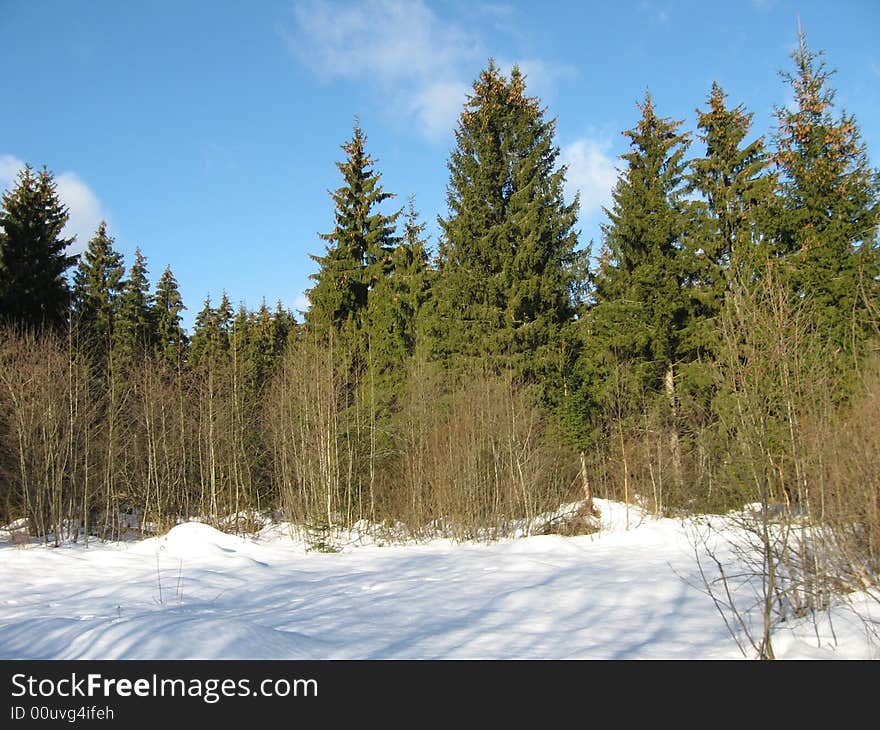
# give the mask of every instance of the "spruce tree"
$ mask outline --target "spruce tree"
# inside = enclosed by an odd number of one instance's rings
[[[74,275],[73,294],[73,309],[74,317],[94,356],[101,362],[105,362],[113,346],[119,299],[123,286],[122,282],[125,271],[122,255],[114,249],[114,238],[108,234],[106,222],[102,220],[80,259]]]
[[[403,383],[407,361],[416,352],[417,320],[427,295],[428,279],[426,241],[423,237],[425,223],[420,223],[412,198],[410,198],[405,218],[403,235],[390,253],[388,266],[370,292],[368,302],[369,363],[380,386],[380,400],[389,404]]]
[[[284,354],[291,339],[295,338],[299,330],[299,326],[293,313],[287,309],[286,311],[279,300],[273,313],[273,352],[277,362]]]
[[[708,110],[698,112],[698,137],[706,146],[705,157],[691,160],[687,189],[702,196],[692,207],[694,218],[687,241],[690,313],[685,345],[694,359],[717,352],[719,327],[718,318],[728,289],[735,284],[747,284],[762,274],[769,252],[768,232],[776,212],[776,175],[768,170],[770,160],[762,137],[746,143],[753,115],[740,106],[730,109],[725,104],[726,94],[715,82],[708,99]]]
[[[254,315],[241,303],[231,320],[228,337],[230,357],[232,362],[233,388],[238,397],[244,396],[253,400],[260,366],[260,351]]]
[[[135,251],[135,258],[127,278],[124,282],[119,300],[119,306],[114,343],[114,355],[117,359],[118,364],[128,367],[152,353],[157,337],[152,298],[149,292],[146,262],[138,247]]]
[[[275,310],[272,314],[272,323],[274,331],[273,339],[272,339],[276,358],[280,358],[287,349],[287,344],[292,337],[295,337],[299,329],[296,319],[291,311],[284,308],[280,301],[275,303]]]
[[[420,221],[418,212],[415,207],[414,197],[410,196],[407,209],[402,240],[395,249],[392,258],[393,277],[400,304],[396,312],[399,324],[398,326],[406,355],[411,356],[415,354],[420,336],[419,325],[420,315],[429,295],[431,280],[431,273],[425,232],[426,224]]]
[[[230,346],[230,332],[233,313],[227,294],[223,292],[219,307],[213,307],[209,295],[206,299],[203,308],[196,316],[194,330],[190,348],[190,364],[194,367],[205,366],[211,368],[228,361]]]
[[[343,178],[343,185],[331,194],[335,207],[335,226],[332,232],[320,236],[327,244],[325,256],[311,256],[321,267],[311,278],[317,283],[308,292],[311,305],[305,323],[315,333],[326,337],[330,329],[348,332],[352,339],[351,348],[363,352],[363,333],[369,291],[386,272],[390,262],[390,253],[397,240],[394,234],[394,226],[399,213],[385,215],[374,208],[394,196],[384,191],[380,183],[381,175],[374,169],[375,161],[365,150],[366,136],[356,122],[352,139],[342,146],[347,159],[336,164]]]
[[[27,165],[18,173],[16,185],[3,194],[0,212],[0,321],[30,328],[62,325],[66,322],[70,303],[70,293],[66,275],[67,270],[76,263],[77,257],[65,253],[75,238],[62,238],[62,231],[69,218],[68,209],[60,201],[53,177],[45,168],[37,174]]]
[[[796,71],[782,74],[794,92],[795,109],[776,108],[778,124],[776,161],[781,171],[781,192],[783,212],[779,234],[779,254],[785,258],[796,296],[808,300],[814,309],[816,325],[840,347],[850,351],[868,331],[867,313],[871,300],[877,297],[878,252],[876,248],[876,236],[880,212],[880,174],[869,166],[866,149],[853,115],[833,116],[834,91],[828,84],[832,72],[827,70],[821,54],[808,49],[804,35],[800,31],[798,47],[792,55]]]
[[[262,387],[274,369],[277,362],[277,356],[275,338],[275,325],[272,314],[269,310],[264,300],[259,309],[250,315],[250,334],[247,346],[247,358],[253,381],[257,387]]]
[[[583,370],[591,372],[599,401],[621,396],[610,391],[618,386],[608,374],[622,364],[630,381],[626,390],[637,393],[666,391],[674,402],[674,369],[681,351],[682,332],[687,324],[688,304],[683,289],[687,275],[683,250],[689,223],[689,209],[684,199],[685,153],[689,145],[687,136],[678,132],[682,122],[658,117],[649,93],[639,106],[643,114],[635,128],[624,133],[630,140],[630,151],[622,156],[627,164],[614,189],[612,208],[606,211],[610,222],[603,225],[604,242],[595,279],[594,305],[584,319],[590,363],[582,363]]]
[[[155,323],[154,356],[174,368],[180,368],[184,361],[187,348],[187,336],[181,325],[181,312],[185,309],[176,280],[170,267],[166,267],[156,286],[152,317]]]
[[[560,374],[557,353],[562,347],[564,328],[573,316],[572,268],[577,258],[575,229],[578,201],[566,205],[563,195],[565,168],[557,165],[559,150],[554,144],[555,120],[548,119],[538,100],[526,95],[525,79],[517,67],[507,80],[492,61],[476,80],[456,129],[456,144],[448,163],[450,175],[447,191],[448,216],[438,219],[442,230],[433,294],[432,347],[435,356],[454,368],[487,364],[496,368],[512,367],[524,379],[549,383]]]

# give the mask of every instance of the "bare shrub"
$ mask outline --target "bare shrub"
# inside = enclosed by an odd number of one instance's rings
[[[458,539],[491,539],[512,533],[517,519],[530,523],[537,515],[581,496],[579,466],[576,453],[559,445],[551,432],[548,416],[534,389],[524,386],[509,375],[474,377],[461,382],[445,395],[424,376],[423,366],[410,381],[410,393],[403,415],[402,470],[408,477],[408,499],[398,501],[398,512],[420,527],[439,528]]]
[[[96,410],[88,365],[69,344],[55,335],[47,334],[41,337],[8,329],[0,335],[0,426],[5,446],[2,453],[4,481],[8,481],[8,517],[26,516],[31,535],[48,538],[51,533],[56,543],[67,537],[78,537],[92,507],[93,449]]]
[[[710,437],[700,445],[712,455],[713,466],[708,471],[733,503],[748,507],[726,521],[735,528],[724,537],[733,557],[725,572],[713,541],[704,537],[699,540],[699,551],[715,565],[721,581],[706,581],[717,606],[739,627],[761,658],[774,658],[771,635],[773,627],[794,617],[812,617],[828,608],[844,586],[863,587],[877,575],[877,423],[877,382],[872,374],[852,393],[847,383],[852,370],[843,353],[831,347],[814,326],[809,300],[793,302],[770,274],[755,286],[733,288],[722,318],[723,351],[717,369],[716,422]],[[734,605],[729,580],[733,575],[751,577],[758,600],[747,607]],[[756,612],[760,618],[756,624],[748,614]]]
[[[296,342],[290,348],[276,376],[269,387],[266,408],[266,426],[272,466],[272,478],[278,500],[285,515],[292,521],[313,526],[319,531],[332,527],[339,521],[350,521],[353,514],[351,498],[355,449],[344,421],[350,400],[332,345],[309,339]],[[345,512],[346,518],[340,518],[340,512]]]

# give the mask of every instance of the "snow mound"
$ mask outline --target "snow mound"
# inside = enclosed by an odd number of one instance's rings
[[[183,549],[209,544],[225,549],[236,549],[246,542],[243,538],[222,532],[206,524],[197,522],[188,522],[175,526],[163,538],[168,546]]]
[[[227,556],[231,557],[248,548],[251,544],[244,538],[222,532],[206,524],[197,522],[188,522],[176,526],[163,536],[146,540],[133,547],[131,551],[142,554],[154,554],[157,550],[171,556],[182,558],[210,558]]]

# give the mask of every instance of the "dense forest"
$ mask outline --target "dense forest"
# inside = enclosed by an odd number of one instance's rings
[[[433,251],[413,197],[404,206],[388,191],[358,123],[337,164],[340,181],[303,322],[281,307],[234,308],[226,296],[205,300],[190,336],[181,325],[183,304],[173,272],[166,268],[151,291],[147,259],[139,250],[128,268],[103,223],[78,258],[67,254],[66,215],[50,171],[25,167],[1,201],[0,256],[0,523],[25,518],[31,534],[49,541],[119,538],[125,531],[156,532],[193,517],[239,533],[254,529],[267,514],[308,528],[319,544],[328,529],[366,521],[411,538],[440,533],[458,539],[492,539],[509,534],[513,524],[569,502],[583,501],[582,520],[556,526],[561,530],[588,529],[593,494],[636,503],[662,515],[720,512],[758,503],[766,513],[797,515],[834,544],[835,575],[876,576],[880,560],[880,177],[871,166],[855,119],[836,111],[830,71],[802,36],[786,78],[795,102],[775,110],[776,127],[770,138],[754,133],[751,113],[713,84],[689,134],[648,93],[638,105],[601,239],[594,248],[578,238],[578,200],[566,201],[554,122],[516,67],[507,76],[492,62],[479,74],[460,116],[448,164],[447,207]],[[802,564],[820,559],[814,548]]]

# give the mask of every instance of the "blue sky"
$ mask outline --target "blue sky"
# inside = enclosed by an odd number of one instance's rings
[[[308,255],[324,252],[318,233],[332,229],[332,205],[326,191],[340,184],[335,162],[358,114],[387,191],[398,194],[397,205],[413,193],[435,243],[437,215],[445,212],[446,161],[453,142],[452,131],[467,90],[491,55],[505,69],[517,62],[526,73],[529,92],[540,97],[558,121],[557,142],[569,167],[568,191],[582,190],[581,239],[595,238],[626,141],[620,133],[638,121],[637,103],[649,87],[659,113],[695,126],[696,107],[703,108],[713,79],[755,114],[754,134],[773,134],[773,107],[791,102],[791,94],[778,73],[790,69],[798,16],[812,48],[825,51],[840,109],[856,114],[874,166],[880,162],[880,63],[880,2],[869,0],[842,2],[783,0],[564,2],[516,2],[367,0],[363,2],[264,0],[260,2],[0,0],[0,188],[7,187],[23,161],[54,172],[81,250],[102,217],[130,265],[136,245],[146,254],[153,283],[169,264],[179,280],[190,326],[206,295],[227,291],[232,301],[255,309],[263,299],[301,309],[314,265]]]

